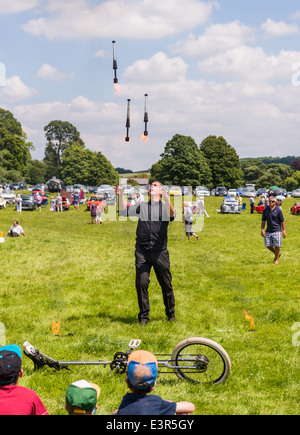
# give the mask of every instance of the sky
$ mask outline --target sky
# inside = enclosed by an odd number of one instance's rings
[[[198,145],[209,135],[222,136],[234,147],[240,157],[248,157],[300,155],[300,5],[298,0],[254,0],[250,2],[234,0],[202,1],[197,0],[0,0],[0,107],[11,111],[22,125],[28,139],[35,147],[31,157],[43,160],[46,142],[44,128],[52,120],[68,121],[76,126],[87,148],[93,151],[101,151],[114,166],[139,171],[148,169],[159,160],[166,144],[176,134],[191,136]],[[141,137],[144,130],[144,94],[148,94],[148,142],[142,142]],[[115,91],[113,80],[113,39],[118,69],[117,73],[120,95]],[[125,142],[127,107],[130,98],[130,142]]]

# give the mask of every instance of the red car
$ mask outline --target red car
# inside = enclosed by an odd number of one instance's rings
[[[92,201],[95,201],[95,205],[99,206],[98,205],[100,202],[102,205],[102,209],[105,209],[106,205],[107,206],[106,202],[103,197],[104,196],[100,196],[92,195],[87,203],[87,210],[91,211]]]
[[[35,191],[31,193],[31,196],[33,196],[36,203],[37,194],[39,194],[41,196],[42,200],[42,205],[47,205],[48,203],[48,195],[44,193],[41,191]]]
[[[295,215],[300,215],[300,203],[296,203],[292,206],[291,211],[291,213]]]

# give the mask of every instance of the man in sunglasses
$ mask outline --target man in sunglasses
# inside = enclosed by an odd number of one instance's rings
[[[286,239],[286,230],[285,223],[283,215],[281,208],[277,206],[275,197],[270,197],[269,202],[269,206],[265,207],[262,217],[261,228],[261,234],[265,241],[265,245],[275,256],[273,263],[278,264],[281,255],[280,250],[282,243],[282,236]],[[265,225],[267,222],[267,227],[265,232]]]

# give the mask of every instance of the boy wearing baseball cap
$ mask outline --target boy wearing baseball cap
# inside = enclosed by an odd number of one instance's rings
[[[88,382],[84,380],[80,380],[73,383],[68,387],[66,394],[66,403],[65,408],[70,415],[92,415],[97,413],[97,401],[99,397],[100,393],[100,389],[98,385]]]
[[[148,394],[155,388],[158,371],[158,363],[155,355],[147,351],[139,350],[130,354],[128,359],[127,378],[126,376],[127,384],[131,392],[126,394],[123,398],[119,408],[116,413],[118,415],[172,415],[189,414],[195,410],[195,406],[189,402],[175,402],[164,400],[159,396]]]
[[[15,345],[9,345],[0,348],[0,415],[49,415],[47,410],[38,396],[34,391],[18,385],[19,378],[23,378],[23,371],[21,367],[21,350],[19,346]]]

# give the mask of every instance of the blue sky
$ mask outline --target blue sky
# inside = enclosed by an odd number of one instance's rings
[[[72,122],[79,130],[87,148],[102,152],[114,165],[135,170],[145,170],[159,159],[166,143],[176,133],[192,136],[198,144],[210,134],[224,137],[237,151],[240,157],[299,155],[300,119],[300,46],[300,3],[294,0],[266,0],[249,2],[233,0],[203,1],[197,0],[71,0],[0,0],[0,65],[6,69],[5,86],[0,86],[0,107],[12,111],[35,146],[33,158],[43,159],[45,145],[44,126],[56,119]],[[149,94],[149,140],[146,144],[140,140],[143,129],[143,106],[145,93]],[[116,40],[116,51],[121,95],[116,94],[113,85],[112,54],[112,40]],[[124,141],[127,98],[131,98],[131,127],[129,144]]]

